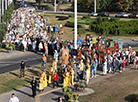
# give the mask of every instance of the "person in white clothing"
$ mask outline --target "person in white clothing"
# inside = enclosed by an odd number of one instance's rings
[[[90,76],[90,72],[87,66],[86,68],[86,79],[85,77],[86,81],[86,85],[88,85],[89,81],[89,76],[90,78],[89,74]]]
[[[103,75],[106,75],[107,73],[107,60],[105,60],[103,67]]]
[[[17,98],[14,93],[13,93],[11,98],[10,98],[9,102],[19,102],[18,96]]]

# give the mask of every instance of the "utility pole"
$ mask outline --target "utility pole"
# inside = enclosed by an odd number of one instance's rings
[[[1,0],[0,2],[0,24],[1,22],[1,14],[2,16],[1,9],[2,11]]]
[[[7,10],[7,0],[5,0],[5,10]]]
[[[1,0],[2,5],[1,10],[2,8],[2,16],[4,13],[4,0]]]
[[[77,49],[77,0],[74,0],[74,48]]]
[[[56,0],[55,1],[54,3],[55,7],[54,12],[56,12]]]
[[[94,11],[96,14],[96,0],[94,0]]]

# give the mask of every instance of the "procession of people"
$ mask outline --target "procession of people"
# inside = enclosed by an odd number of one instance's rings
[[[78,47],[76,50],[74,47],[74,39],[70,40],[62,41],[64,40],[59,40],[58,35],[55,36],[55,32],[59,32],[57,33],[60,34],[59,31],[63,32],[63,28],[62,24],[58,25],[53,25],[53,28],[52,26],[48,24],[48,18],[44,18],[41,14],[36,15],[35,12],[35,8],[29,7],[25,7],[27,8],[20,8],[16,10],[15,11],[12,17],[11,23],[8,24],[8,30],[2,42],[4,46],[8,49],[12,47],[16,49],[16,50],[27,51],[32,51],[37,53],[40,52],[43,54],[42,61],[43,70],[39,74],[39,88],[40,92],[44,90],[48,85],[53,84],[53,88],[55,88],[55,86],[59,87],[59,83],[60,83],[64,86],[62,87],[67,87],[71,85],[74,85],[75,82],[81,82],[85,79],[88,86],[89,82],[89,78],[96,78],[97,69],[103,71],[103,76],[107,75],[107,73],[111,73],[115,74],[118,69],[120,73],[125,70],[126,66],[126,65],[133,64],[135,65],[137,70],[138,62],[138,53],[129,45],[127,49],[125,50],[121,47],[123,47],[123,43],[116,39],[114,40],[115,39],[104,38],[101,34],[97,37],[93,37],[89,35],[86,35],[86,38],[82,39],[78,39]],[[31,82],[33,97],[35,97],[36,93],[37,80],[34,77]],[[20,66],[21,73],[20,77],[22,77],[22,72],[24,77],[25,64],[23,61]],[[46,66],[49,62],[49,66],[47,69]],[[48,33],[52,34],[50,35],[52,36],[48,36]],[[108,43],[101,44],[104,42],[102,41],[106,42]],[[111,43],[113,43],[112,47]],[[47,72],[48,69],[48,74]]]

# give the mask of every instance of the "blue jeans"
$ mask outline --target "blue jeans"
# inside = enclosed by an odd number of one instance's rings
[[[92,70],[92,76],[95,76],[96,78],[96,70]]]
[[[46,61],[43,61],[42,63],[43,69],[45,69]]]

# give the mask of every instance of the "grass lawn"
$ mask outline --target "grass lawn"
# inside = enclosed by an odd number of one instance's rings
[[[38,76],[38,72],[42,73],[42,68],[40,67],[34,67],[36,68],[32,68],[26,69],[25,73],[25,77],[19,78],[20,73],[19,69],[18,71],[11,72],[4,74],[0,75],[0,95],[4,93],[18,89],[19,89],[26,86],[30,86],[30,82],[32,79],[34,75],[38,81],[39,77]],[[49,65],[50,64],[46,65],[46,71],[49,71]]]
[[[109,78],[107,78],[99,82],[94,83],[89,85],[89,88],[92,88],[95,92],[92,94],[86,96],[82,96],[79,98],[80,102],[132,102],[130,101],[134,98],[134,94],[137,94],[138,92],[138,78],[136,76],[138,75],[137,70],[132,69],[130,70],[124,71],[124,72],[120,74],[116,74],[116,75]]]
[[[47,17],[49,18],[48,25],[57,25],[55,24],[60,25],[58,24],[62,23],[64,28],[64,34],[59,36],[61,37],[59,38],[63,38],[61,39],[66,40],[73,39],[74,33],[74,28],[66,27],[65,26],[64,27],[65,23],[70,22],[74,22],[74,18],[72,17],[69,18],[69,19],[61,21],[62,20],[57,20],[59,19],[54,17],[57,16],[61,16],[60,14],[56,15],[50,14],[44,14],[44,18],[48,18]],[[83,25],[82,26],[85,31],[85,33],[82,33],[80,38],[84,38],[85,36],[85,34],[91,34],[93,36],[98,36],[98,33],[92,32],[89,30],[89,23],[90,23],[94,22],[96,18],[95,17],[87,18],[78,17],[78,21],[77,19],[79,25]],[[114,38],[118,38],[122,40],[127,40],[138,39],[138,36],[134,35],[131,35],[127,34],[123,36],[116,36],[108,34],[107,37]],[[66,16],[68,15],[63,15]],[[36,14],[38,14],[37,12]]]

